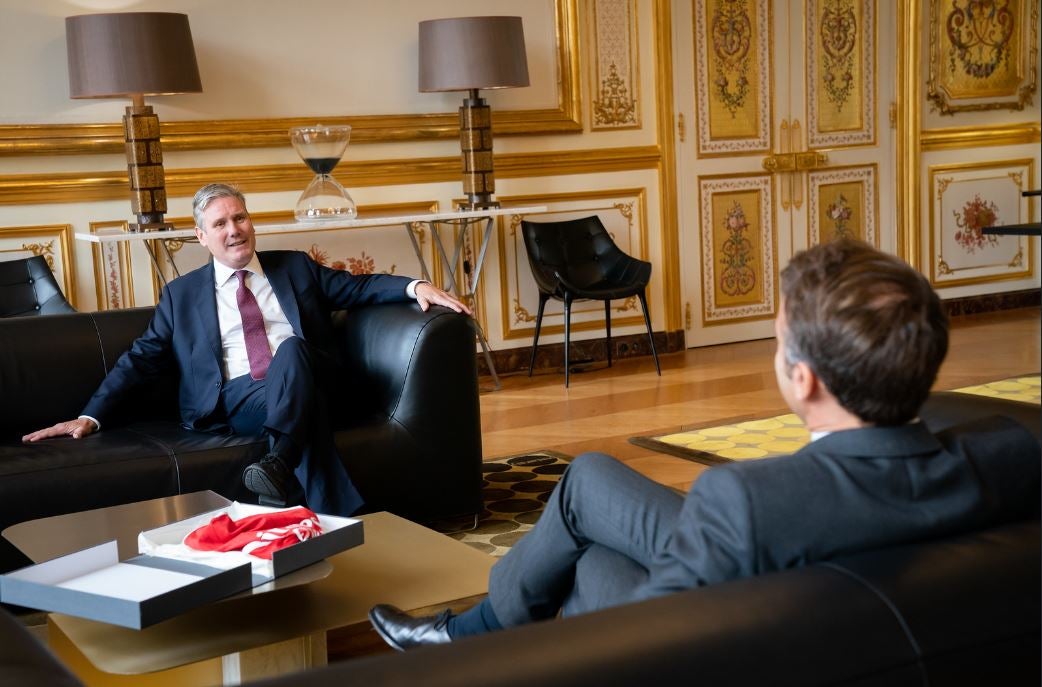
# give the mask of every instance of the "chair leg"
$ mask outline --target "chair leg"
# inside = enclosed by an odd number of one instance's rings
[[[611,327],[611,303],[609,299],[604,302],[605,306],[606,340],[607,350],[607,363],[609,368],[612,367],[612,350]]]
[[[564,358],[565,374],[565,385],[567,389],[570,381],[570,360],[569,356],[570,342],[570,322],[571,300],[567,295],[564,301],[565,327]]]
[[[543,316],[545,306],[549,296],[540,292],[540,298],[538,308],[536,324],[528,377],[532,377],[536,355],[541,328],[541,323]]]
[[[645,321],[647,329],[651,348],[656,366],[657,373],[661,377],[661,370],[654,341],[652,329],[647,305],[645,292],[643,291],[637,294],[642,306]]]

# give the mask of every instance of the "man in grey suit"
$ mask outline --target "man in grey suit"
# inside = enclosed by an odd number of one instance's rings
[[[466,613],[413,619],[387,604],[372,608],[369,619],[387,643],[400,650],[539,620],[589,611],[687,589],[799,566],[861,550],[951,534],[1039,514],[1040,446],[1030,431],[1008,418],[990,417],[933,436],[916,417],[934,381],[948,346],[947,322],[942,305],[924,278],[905,263],[862,243],[843,240],[819,246],[796,255],[782,273],[782,298],[776,325],[775,373],[783,398],[810,430],[813,442],[792,456],[723,465],[704,472],[685,497],[640,475],[608,456],[591,452],[575,459],[551,496],[538,524],[492,568],[487,599]]]

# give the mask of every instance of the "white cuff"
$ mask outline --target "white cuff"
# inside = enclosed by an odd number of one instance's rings
[[[407,296],[413,299],[416,299],[416,288],[419,284],[424,283],[431,283],[427,280],[421,279],[415,279],[407,285],[406,290]]]
[[[76,419],[87,419],[91,421],[94,425],[94,431],[100,431],[100,422],[96,419],[90,416],[86,415],[81,415]]]

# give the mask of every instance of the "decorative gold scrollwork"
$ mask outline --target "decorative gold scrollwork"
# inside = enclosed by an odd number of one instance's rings
[[[764,158],[762,167],[767,171],[773,173],[805,171],[827,167],[828,155],[819,151],[804,151],[796,153],[782,153],[774,154]]]

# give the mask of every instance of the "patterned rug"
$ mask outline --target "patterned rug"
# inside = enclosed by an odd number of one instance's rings
[[[789,454],[799,449],[809,441],[809,434],[798,417],[792,413],[765,419],[748,417],[735,418],[724,424],[717,422],[692,427],[682,432],[630,438],[630,442],[636,445],[709,465],[739,460],[752,460]],[[1032,375],[953,390],[958,392],[996,397],[1040,404],[1040,375]]]
[[[535,452],[490,460],[483,463],[483,483],[482,488],[484,507],[475,529],[472,516],[440,521],[430,524],[432,528],[494,556],[502,556],[538,519],[549,496],[572,457],[555,451],[543,450]]]

